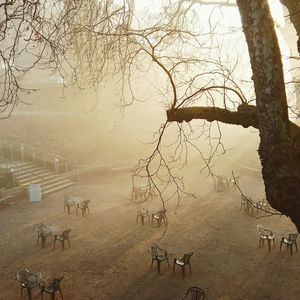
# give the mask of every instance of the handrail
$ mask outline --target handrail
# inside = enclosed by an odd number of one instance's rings
[[[9,160],[14,161],[17,156],[19,161],[32,161],[46,168],[46,165],[50,165],[50,169],[54,170],[56,174],[65,173],[69,172],[70,165],[69,161],[65,158],[49,152],[47,152],[40,148],[34,147],[32,145],[28,145],[23,143],[7,142],[2,139],[0,142],[0,159],[6,158],[11,159]],[[64,169],[60,168],[64,165]]]

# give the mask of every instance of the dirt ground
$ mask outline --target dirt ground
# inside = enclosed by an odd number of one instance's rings
[[[196,198],[183,200],[182,206],[173,214],[175,203],[167,203],[168,215],[168,228],[163,237],[164,227],[136,224],[136,209],[128,200],[130,193],[130,173],[113,173],[85,179],[66,190],[49,195],[40,203],[30,203],[27,198],[0,208],[0,226],[1,230],[0,253],[1,300],[12,300],[20,298],[20,288],[15,278],[17,269],[27,268],[33,272],[43,272],[55,275],[63,274],[62,288],[64,299],[106,299],[138,300],[143,299],[179,299],[189,286],[201,286],[206,293],[206,299],[254,299],[299,299],[300,263],[300,253],[279,252],[279,238],[276,247],[269,252],[266,246],[259,248],[256,227],[258,223],[272,229],[278,234],[295,230],[294,226],[286,217],[276,217],[255,219],[240,211],[240,194],[235,190],[219,193],[214,192],[211,182],[194,178],[190,179],[190,185],[199,190]],[[151,271],[148,247],[154,242],[174,253],[174,257],[180,257],[183,253],[194,251],[191,261],[192,275],[188,270],[184,280],[179,268],[172,277],[172,267],[168,268],[166,262],[162,263],[161,275],[157,273],[156,265]],[[72,245],[63,252],[59,244],[54,250],[50,239],[44,248],[37,244],[34,225],[40,222],[61,228],[71,227],[70,240]],[[63,212],[62,193],[91,198],[90,215],[84,217],[75,215],[73,210],[70,216]],[[241,180],[241,184],[248,187],[248,193],[259,198],[262,190],[261,182],[250,176],[244,176]],[[161,206],[157,200],[144,205],[150,210],[157,210]],[[34,295],[33,299],[40,299],[40,293]],[[23,299],[28,298],[24,290]]]

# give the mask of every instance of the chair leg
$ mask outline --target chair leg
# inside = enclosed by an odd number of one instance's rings
[[[189,268],[190,272],[191,274],[192,272],[192,271],[190,263],[188,263]]]
[[[67,239],[67,240],[70,248],[70,243],[69,239]]]
[[[64,251],[64,240],[62,240],[62,248]]]
[[[160,274],[160,261],[158,259],[157,262],[158,274]]]
[[[154,260],[152,258],[151,265],[151,271],[153,268],[153,262]]]
[[[44,248],[45,247],[46,237],[45,236],[41,236],[42,247]]]
[[[62,299],[63,299],[63,295],[61,289],[59,287],[59,291]]]
[[[176,258],[175,260],[174,258],[173,266],[173,270],[172,275],[174,275],[175,267]]]
[[[268,244],[268,250],[271,251],[271,240],[269,239],[267,240]]]
[[[28,299],[31,300],[32,299],[31,294],[31,288],[27,287],[27,289]]]
[[[294,243],[295,245],[296,253],[298,251],[297,246],[296,240]]]
[[[43,300],[43,288],[41,291],[41,300]]]

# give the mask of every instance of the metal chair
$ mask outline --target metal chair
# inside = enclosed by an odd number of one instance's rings
[[[42,223],[38,223],[35,227],[35,229],[37,232],[37,244],[39,244],[39,239],[41,239],[42,245],[42,247],[45,247],[45,245],[47,237],[51,237],[52,239],[52,230],[51,228],[47,226]]]
[[[205,298],[205,293],[202,288],[196,287],[190,287],[187,291],[185,295],[180,299],[183,300],[188,300],[186,299],[195,300],[204,300]]]
[[[148,210],[140,206],[138,206],[137,209],[136,223],[138,223],[139,218],[141,220],[141,224],[144,225],[144,222],[145,218],[148,218],[148,222],[150,223],[150,218]]]
[[[54,238],[54,243],[53,248],[55,248],[56,244],[56,240],[60,241],[62,244],[63,251],[65,247],[64,244],[65,240],[68,241],[69,246],[70,248],[69,234],[71,230],[72,229],[68,229],[64,231],[63,231],[61,235],[55,235]]]
[[[169,268],[169,261],[168,252],[165,250],[161,248],[156,244],[154,244],[149,247],[149,251],[151,255],[152,258],[151,263],[151,271],[153,267],[153,262],[156,261],[157,263],[157,267],[159,275],[160,273],[160,263],[166,260],[167,260],[168,266]]]
[[[157,225],[159,228],[162,223],[164,223],[165,225],[166,221],[166,210],[162,209],[157,212],[152,214],[151,221],[151,223],[152,225],[154,220],[157,221]]]
[[[188,265],[189,267],[190,273],[192,273],[190,262],[190,259],[193,254],[193,252],[190,252],[190,253],[183,254],[185,255],[180,259],[178,259],[174,258],[173,265],[173,276],[174,274],[176,264],[182,268],[183,279],[185,276],[185,266]]]
[[[72,207],[76,208],[76,204],[74,202],[68,195],[64,195],[63,197],[64,203],[64,213],[67,208],[68,215],[70,215],[70,211]]]
[[[41,234],[45,225],[43,223],[39,223],[35,225],[35,230],[37,233],[37,244],[39,244],[39,239],[41,238]]]
[[[21,287],[21,297],[22,295],[23,289],[26,287],[29,300],[31,300],[31,290],[36,287],[39,287],[39,280],[37,275],[33,274],[28,270],[26,269],[21,269],[23,270],[19,270],[16,274],[16,278],[19,283],[20,283]]]
[[[263,225],[257,225],[257,230],[259,234],[259,247],[262,247],[264,244],[265,239],[268,243],[268,248],[270,252],[271,249],[271,241],[273,241],[273,246],[275,246],[275,236],[274,236],[272,231],[263,227]]]
[[[87,211],[90,216],[90,212],[88,204],[89,204],[91,200],[89,199],[87,199],[85,200],[81,203],[77,205],[76,214],[77,216],[78,214],[78,209],[81,209],[82,213],[82,215],[83,217],[86,213]]]
[[[43,286],[42,284],[41,291],[41,299],[43,299],[43,294],[46,293],[50,294],[53,300],[55,299],[55,295],[58,290],[62,299],[63,299],[62,290],[61,292],[60,284],[63,278],[63,276],[60,277],[56,278],[54,278],[51,284],[47,286]]]
[[[280,253],[281,251],[283,243],[285,245],[286,245],[287,250],[290,249],[290,253],[292,256],[293,250],[293,245],[295,245],[296,252],[297,250],[297,244],[296,240],[298,235],[298,233],[294,233],[296,234],[288,234],[290,235],[286,238],[287,237],[282,237],[282,239],[280,243]]]

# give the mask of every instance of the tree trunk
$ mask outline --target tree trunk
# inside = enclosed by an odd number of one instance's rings
[[[289,13],[289,17],[294,26],[295,29],[297,33],[298,38],[297,45],[298,51],[300,54],[300,1],[298,0],[280,0],[281,3],[288,9]]]
[[[262,166],[262,172],[265,185],[266,195],[268,200],[273,207],[284,214],[290,217],[300,232],[300,161],[298,157],[293,143],[290,136],[288,113],[284,82],[282,65],[280,52],[272,18],[270,12],[267,0],[237,0],[238,7],[241,15],[243,29],[246,37],[253,74],[256,96],[257,116],[259,125],[260,139],[259,154]]]

